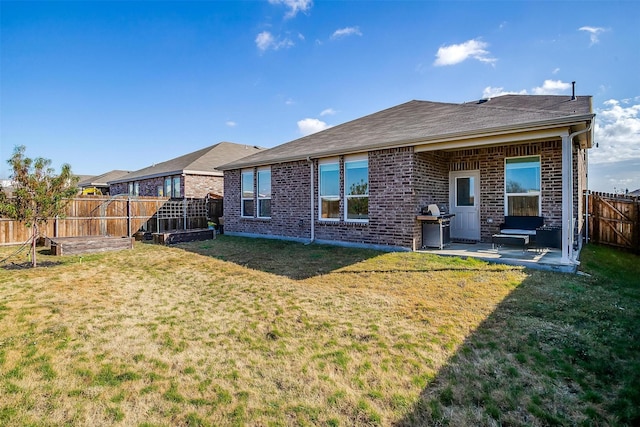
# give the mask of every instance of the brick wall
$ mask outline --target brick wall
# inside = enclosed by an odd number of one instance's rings
[[[224,199],[223,197],[224,227],[225,231],[230,231],[243,232],[242,228],[240,227],[241,203],[241,171],[239,170],[224,171]]]
[[[419,213],[421,208],[433,204],[449,204],[448,198],[449,186],[448,182],[449,156],[446,152],[435,151],[433,152],[424,152],[415,154],[414,165],[414,182],[416,197],[416,213]],[[417,243],[418,248],[422,245],[422,233],[421,222],[414,219],[414,224],[413,237]]]
[[[398,149],[374,151],[369,154],[369,223],[344,222],[343,199],[340,204],[342,218],[336,222],[318,220],[318,196],[317,192],[318,172],[317,161],[314,161],[314,221],[316,239],[378,245],[388,245],[412,248],[416,225],[415,217],[418,211],[413,185],[414,175],[414,155],[412,147]],[[305,239],[310,239],[310,166],[306,161],[279,164],[271,166],[272,182],[272,219],[244,218],[240,217],[240,185],[241,171],[237,170],[225,172],[225,195],[224,199],[225,221],[225,231],[291,237]],[[340,157],[341,193],[343,193],[343,167],[344,159]]]
[[[241,218],[241,170],[225,171],[224,184],[224,226],[225,232],[235,232],[268,235],[306,239],[310,239],[310,167],[306,161],[299,161],[280,164],[271,166],[272,195],[271,200],[271,218]],[[254,169],[254,188],[258,170]]]
[[[344,222],[344,200],[340,202],[341,220],[332,222],[318,220],[318,163],[314,160],[314,215],[315,237],[320,240],[341,241],[373,245],[386,245],[417,249],[421,243],[421,226],[415,218],[422,207],[432,203],[449,205],[449,171],[480,170],[480,206],[481,240],[488,243],[504,219],[504,166],[506,157],[540,155],[542,169],[541,192],[542,213],[547,224],[560,226],[562,214],[562,171],[561,140],[462,150],[451,152],[429,152],[415,153],[412,147],[373,151],[369,153],[369,223]],[[225,231],[310,239],[310,167],[306,161],[285,163],[272,166],[272,219],[240,218],[240,170],[225,172],[224,193]],[[340,157],[341,195],[344,191],[344,159]],[[575,157],[576,178],[583,173],[580,157]],[[578,189],[582,184],[576,186],[576,208],[579,202]]]
[[[155,178],[139,180],[140,181],[134,181],[139,183],[139,196],[158,196],[158,187],[164,188],[164,177],[155,177]],[[110,194],[114,195],[119,194],[129,194],[129,183],[127,182],[110,185]],[[181,188],[183,185],[181,179]]]
[[[110,195],[128,194],[128,183],[117,183],[115,184],[111,184],[109,189]]]
[[[504,180],[505,158],[511,157],[539,155],[541,160],[541,214],[545,219],[546,224],[556,226],[561,225],[562,211],[562,171],[561,140],[551,141],[463,150],[449,153],[449,167],[450,171],[469,170],[480,170],[480,208],[481,242],[491,242],[491,235],[499,231],[499,224],[504,221]]]
[[[224,190],[224,178],[221,176],[193,175],[189,174],[182,178],[184,195],[188,198],[204,198],[210,193],[222,195]]]
[[[188,198],[203,198],[210,193],[223,194],[223,177],[219,176],[190,175],[180,177],[181,195]],[[158,177],[136,181],[139,183],[139,196],[158,196],[158,187],[164,189],[164,180],[168,177],[173,179],[176,176],[169,176],[165,177]],[[110,194],[114,195],[121,194],[126,194],[130,191],[128,182],[111,184],[110,189]]]
[[[340,207],[341,217],[340,221],[315,221],[315,237],[320,240],[343,241],[371,245],[395,246],[409,248],[413,248],[419,242],[414,242],[416,223],[415,217],[418,211],[414,186],[414,153],[412,147],[373,151],[368,154],[369,172],[369,221],[365,223],[344,222],[344,202],[341,198]],[[341,158],[340,163],[341,186],[340,190],[343,195],[344,171],[343,164],[345,159]],[[314,192],[315,200],[318,200],[317,185]],[[314,217],[318,217],[317,202]],[[317,164],[315,178],[317,183]]]

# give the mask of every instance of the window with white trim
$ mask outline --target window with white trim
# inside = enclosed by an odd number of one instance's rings
[[[254,175],[253,170],[246,170],[241,172],[241,191],[242,195],[241,204],[241,216],[246,217],[254,217]]]
[[[266,167],[258,169],[257,174],[257,189],[258,217],[263,218],[271,218],[271,171],[270,167]]]
[[[505,159],[505,215],[514,216],[540,216],[541,192],[541,162],[539,156],[529,156],[527,157],[518,157]]]
[[[140,183],[135,181],[133,189],[133,193],[135,196],[139,196],[140,192]]]
[[[345,158],[344,171],[345,215],[345,221],[364,222],[368,221],[368,203],[369,199],[368,176],[368,159],[366,155]]]
[[[329,159],[320,161],[319,166],[318,175],[319,217],[320,220],[332,220],[336,221],[340,219],[340,172],[338,159]]]

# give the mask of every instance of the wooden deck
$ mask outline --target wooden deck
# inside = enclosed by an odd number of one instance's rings
[[[70,237],[54,238],[50,239],[51,249],[51,254],[56,256],[85,254],[128,249],[133,249],[134,238],[123,237],[101,236],[88,236],[86,237]]]

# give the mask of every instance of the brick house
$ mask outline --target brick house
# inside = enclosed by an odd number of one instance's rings
[[[416,250],[422,246],[421,224],[417,217],[428,204],[446,205],[454,216],[451,221],[451,236],[464,240],[490,242],[506,216],[543,216],[545,225],[562,227],[562,262],[570,264],[576,260],[583,224],[582,190],[586,189],[587,149],[592,146],[594,116],[589,96],[506,95],[491,99],[459,104],[411,101],[272,148],[223,166],[225,232],[231,234],[372,247],[393,250]]]
[[[217,168],[222,165],[256,153],[262,150],[261,148],[227,142],[222,142],[188,154],[129,173],[108,182],[110,195],[127,194],[138,196],[157,196],[175,198],[203,198],[209,194],[223,195],[223,172]]]
[[[92,190],[96,191],[99,190],[99,194],[106,195],[110,194],[109,182],[113,180],[119,179],[125,176],[130,173],[129,171],[119,170],[115,170],[108,172],[101,175],[87,177],[79,181],[77,185],[81,191],[88,190]]]

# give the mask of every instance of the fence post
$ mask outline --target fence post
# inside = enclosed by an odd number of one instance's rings
[[[127,237],[131,237],[132,236],[131,231],[131,216],[130,201],[131,201],[130,197],[127,197],[127,233],[128,231]]]
[[[183,200],[183,230],[187,230],[187,201],[186,196]]]

